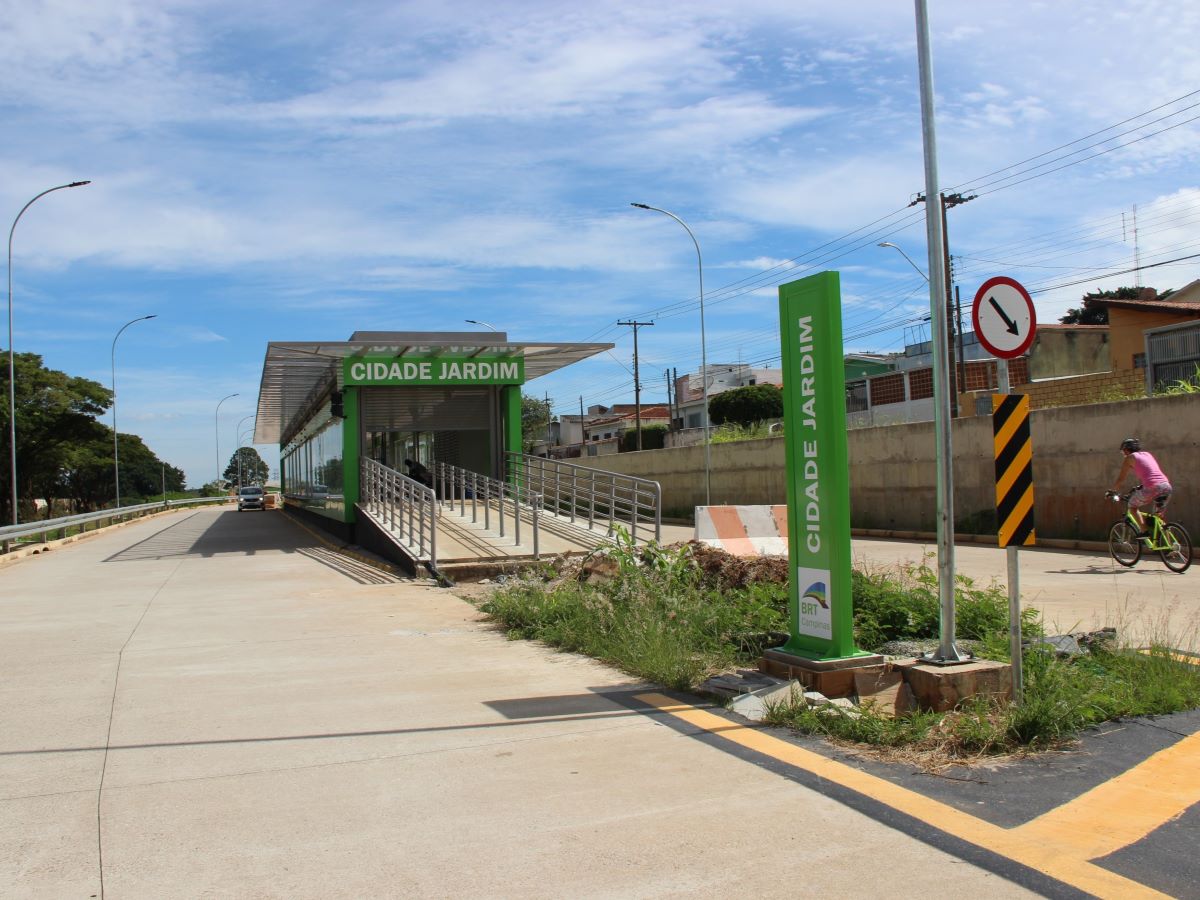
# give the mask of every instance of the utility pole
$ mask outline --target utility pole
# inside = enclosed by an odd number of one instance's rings
[[[962,322],[962,311],[959,285],[954,285],[955,305],[955,311],[957,324],[958,340],[959,380],[960,390],[965,390],[966,386],[966,382],[964,338]]]
[[[664,369],[664,377],[666,384],[668,412],[668,431],[674,431],[674,404],[670,374],[670,370]]]
[[[547,391],[544,396],[547,415],[546,446],[546,457],[550,458],[550,449],[552,441],[552,432],[551,425],[552,411],[551,400]]]
[[[954,306],[951,294],[951,287],[953,283],[947,226],[946,212],[948,208],[974,200],[976,195],[965,196],[960,193],[947,194],[939,193],[944,241],[943,245],[945,273],[947,321],[957,321],[957,329],[960,339],[959,354],[954,353],[954,331],[948,330],[948,336],[950,351],[950,394],[953,417],[959,416],[958,395],[962,389],[964,369],[961,357],[962,350],[961,337],[962,325],[960,316],[954,316]],[[954,360],[959,355],[959,378],[955,378]]]
[[[580,457],[584,457],[584,447],[586,443],[586,434],[583,398],[581,394],[579,398],[580,418],[580,429],[581,433],[580,446]]]
[[[648,326],[653,326],[655,322],[620,321],[616,323],[621,326],[629,326],[633,327],[634,349],[633,355],[634,371],[635,402],[636,446],[637,451],[642,450],[642,437],[639,370],[638,338],[637,331],[639,327]]]
[[[957,322],[957,328],[948,328],[946,337],[949,357],[949,381],[948,388],[952,417],[959,417],[958,394],[965,380],[965,367],[961,359],[962,351],[961,334],[962,330],[961,311],[956,317],[953,296],[951,287],[953,283],[946,214],[947,209],[976,199],[976,195],[965,196],[958,192],[951,194],[939,193],[940,215],[944,239],[943,248],[943,258],[945,294],[945,302],[947,313],[947,322]],[[926,201],[925,194],[921,193],[908,205],[912,206]],[[959,352],[955,354],[955,329],[959,335]],[[955,355],[960,357],[959,361],[958,378],[955,372]]]
[[[684,427],[683,417],[679,409],[680,405],[678,397],[678,379],[677,368],[672,367],[671,372],[671,381],[674,391],[675,414],[678,416],[679,422],[678,430],[682,431]]]

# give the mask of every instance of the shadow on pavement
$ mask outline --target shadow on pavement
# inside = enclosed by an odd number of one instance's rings
[[[38,756],[87,752],[235,745],[380,737],[509,728],[559,722],[619,719],[639,719],[669,717],[668,713],[634,702],[632,698],[648,689],[644,685],[636,688],[602,691],[596,694],[578,695],[576,699],[590,698],[585,704],[591,711],[553,711],[565,697],[526,698],[512,701],[490,701],[483,704],[494,709],[503,703],[532,704],[551,701],[541,714],[507,717],[505,721],[478,722],[404,728],[387,728],[353,731],[219,738],[103,745],[72,746],[0,750],[0,757]]]
[[[263,554],[298,554],[332,569],[361,584],[378,584],[395,583],[405,580],[384,570],[330,548],[279,512],[224,510],[214,516],[207,512],[195,512],[162,528],[146,538],[106,558],[103,562],[132,562],[187,558],[209,559],[224,556],[253,556]]]

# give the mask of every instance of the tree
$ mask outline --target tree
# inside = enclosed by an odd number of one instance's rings
[[[522,442],[524,450],[528,452],[534,443],[546,440],[548,426],[551,420],[549,401],[522,394]]]
[[[35,497],[53,498],[65,495],[63,471],[78,448],[107,436],[111,445],[111,431],[96,420],[111,404],[111,392],[96,382],[45,368],[40,354],[18,353],[14,357],[18,485],[18,495],[28,501]],[[12,502],[9,478],[5,477],[0,492],[9,522],[12,516]],[[8,439],[0,442],[0,463],[6,475],[11,469]],[[0,405],[0,432],[7,435],[9,431],[8,403]],[[0,367],[0,394],[7,398],[9,388],[7,366]]]
[[[115,503],[112,430],[101,425],[103,434],[68,450],[60,474],[60,495],[71,499],[78,510],[91,510]],[[122,506],[148,501],[161,496],[164,484],[168,492],[183,490],[184,485],[183,470],[165,464],[147,447],[139,436],[121,433],[118,438]]]
[[[770,384],[757,384],[724,391],[711,399],[709,403],[709,414],[711,422],[718,425],[729,423],[746,426],[772,419],[777,419],[783,417],[783,405],[782,392],[777,386]]]
[[[653,450],[662,449],[665,445],[665,438],[668,430],[666,425],[656,423],[642,426],[642,450]],[[621,433],[620,446],[620,452],[632,452],[637,450],[637,432],[635,427]]]
[[[1065,324],[1090,325],[1106,325],[1109,321],[1108,308],[1103,306],[1093,306],[1087,301],[1103,299],[1111,299],[1141,301],[1165,299],[1175,292],[1171,288],[1159,294],[1154,288],[1122,287],[1117,289],[1087,293],[1083,296],[1081,306],[1077,308],[1068,308],[1067,313],[1058,322]]]
[[[265,483],[269,474],[269,468],[253,447],[240,447],[231,456],[230,461],[223,474],[224,479],[231,484],[239,484],[239,474],[241,484],[261,485]]]

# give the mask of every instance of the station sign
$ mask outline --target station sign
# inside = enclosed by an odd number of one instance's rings
[[[488,358],[451,356],[419,357],[405,356],[401,357],[356,357],[343,360],[343,385],[348,386],[439,386],[519,385],[525,382],[524,357],[496,357]]]
[[[824,272],[779,287],[779,303],[782,352],[788,515],[790,638],[781,651],[814,660],[840,659],[867,654],[854,648],[851,558],[848,448],[841,311],[840,279],[837,272]]]

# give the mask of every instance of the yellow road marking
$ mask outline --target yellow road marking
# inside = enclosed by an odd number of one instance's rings
[[[1057,842],[1053,837],[997,826],[918,793],[782,740],[757,729],[737,724],[716,715],[679,702],[659,693],[638,694],[636,699],[728,741],[810,772],[817,776],[875,800],[962,840],[1006,857],[1057,880],[1103,898],[1164,897],[1168,896],[1089,862],[1073,844]]]
[[[1046,813],[1013,830],[1037,840],[1050,840],[1075,849],[1075,853],[1089,859],[1105,856],[1144,837],[1163,824],[1183,814],[1191,806],[1200,801],[1200,733],[1196,733],[1153,755],[1135,767],[1081,795],[1072,801]]]

